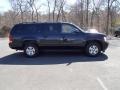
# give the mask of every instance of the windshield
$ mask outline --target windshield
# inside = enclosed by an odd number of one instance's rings
[[[72,25],[78,29],[78,30],[82,32],[86,32],[86,31],[82,29],[78,26],[74,24],[70,24]]]

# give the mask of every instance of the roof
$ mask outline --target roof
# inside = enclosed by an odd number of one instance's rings
[[[66,23],[67,24],[71,24],[73,23],[65,22],[25,22],[21,23],[18,24],[42,24],[46,23],[51,24],[61,24]]]

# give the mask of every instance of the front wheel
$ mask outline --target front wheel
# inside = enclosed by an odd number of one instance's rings
[[[24,52],[26,56],[30,57],[34,57],[37,56],[39,51],[38,52],[38,47],[36,45],[32,44],[26,44],[24,48]]]
[[[88,43],[86,47],[86,51],[87,55],[92,56],[96,56],[100,54],[101,52],[101,48],[99,44],[95,42],[91,42],[93,43]]]

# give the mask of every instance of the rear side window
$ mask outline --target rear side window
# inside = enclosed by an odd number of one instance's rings
[[[43,32],[45,33],[43,34],[60,34],[61,30],[60,32],[61,28],[59,24],[44,24],[43,28],[44,28]]]
[[[25,29],[24,27],[23,30],[24,28],[23,33],[26,34],[36,34],[37,33],[37,29],[36,25],[26,25]]]
[[[19,34],[20,30],[21,30],[21,26],[19,25],[15,25],[12,29],[11,34]]]
[[[53,24],[55,23],[51,24],[47,23],[44,23],[40,24],[25,24],[17,25],[12,29],[12,33],[19,35],[25,34],[26,35],[30,34],[28,35],[32,34],[30,35],[35,34],[60,34],[61,32],[61,24],[55,24],[57,23]]]
[[[44,32],[44,24],[37,24],[36,27],[38,35],[39,34],[43,34]]]
[[[17,34],[21,34],[19,35],[24,34],[33,34],[37,33],[37,31],[36,26],[31,24],[32,25],[28,24],[29,25],[25,24],[27,25],[17,25],[13,28],[13,32],[11,33]]]

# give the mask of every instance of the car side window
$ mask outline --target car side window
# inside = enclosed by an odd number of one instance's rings
[[[27,34],[25,35],[29,34],[27,35],[32,34],[36,34],[37,32],[36,26],[34,25],[19,25],[14,28],[15,30],[14,29],[15,32],[14,33],[21,35]]]
[[[24,31],[25,34],[33,34],[37,33],[36,30],[36,26],[34,25],[27,25]]]
[[[55,34],[59,34],[60,32],[60,30],[59,25],[55,24],[46,24],[44,27],[44,34],[49,34],[51,35]]]
[[[79,32],[79,30],[73,26],[72,25],[64,24],[62,26],[62,34],[76,34],[74,33]]]
[[[21,25],[18,25],[13,28],[13,32],[11,33],[20,34],[22,29]]]
[[[49,28],[49,34],[56,34],[60,33],[59,30],[60,29],[56,29],[58,28],[54,25],[50,25]]]

